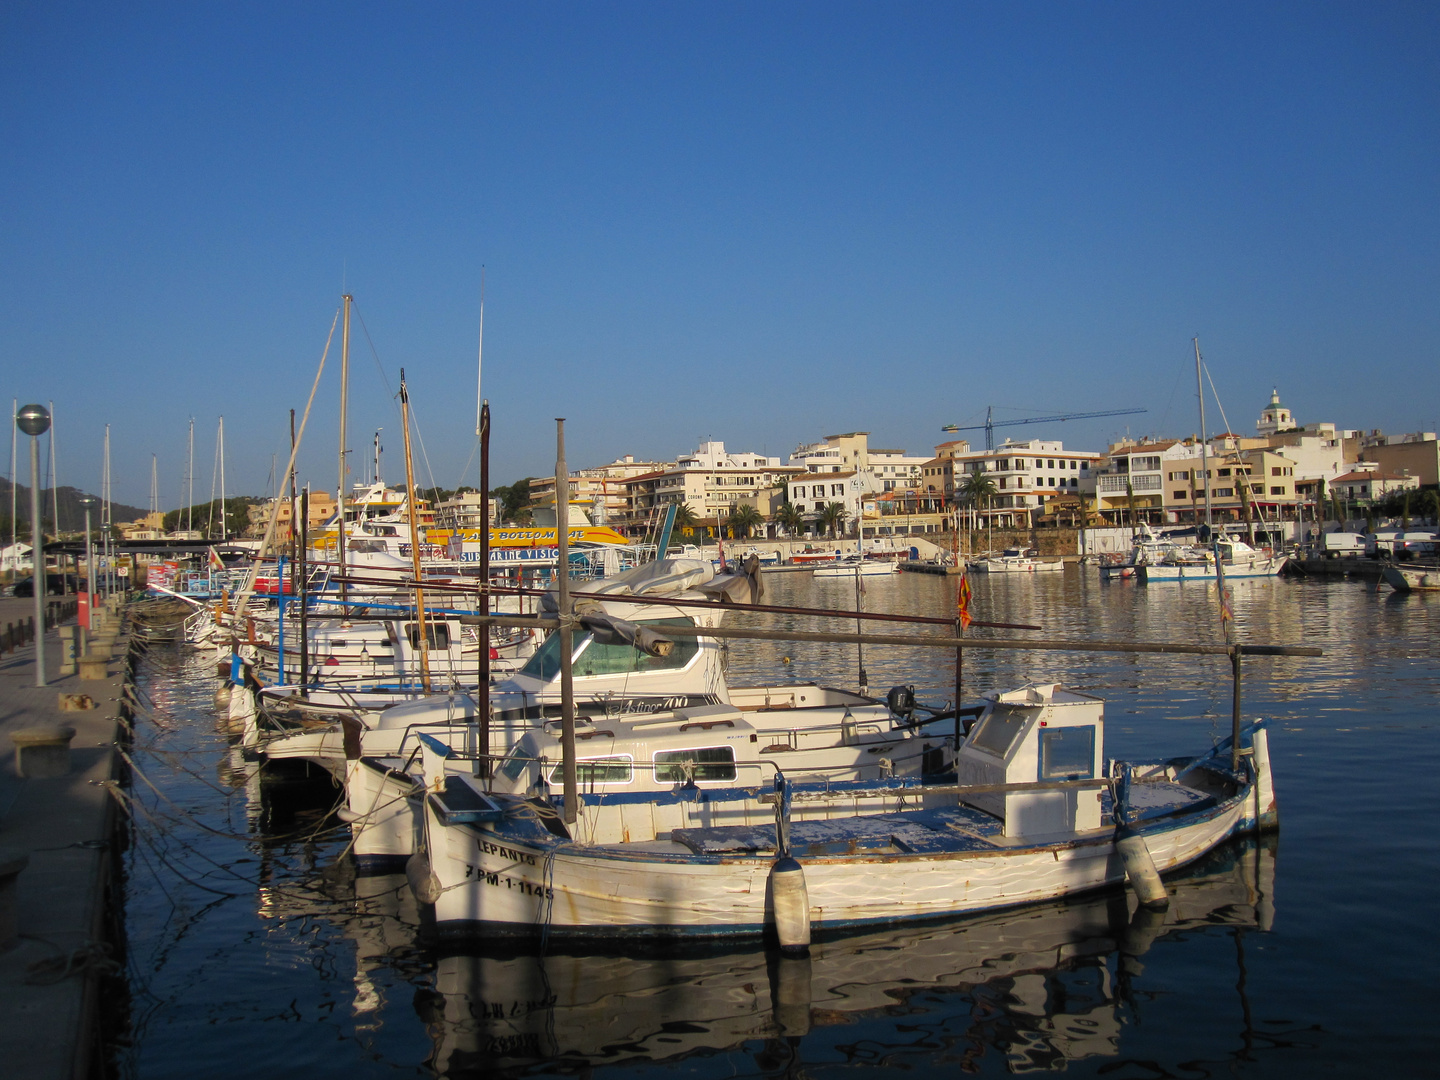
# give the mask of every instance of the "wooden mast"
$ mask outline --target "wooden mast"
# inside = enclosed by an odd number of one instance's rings
[[[414,483],[410,431],[408,393],[403,368],[400,377],[400,396],[404,441],[408,513],[414,583],[416,618],[417,646],[420,654],[422,687],[425,694],[431,693],[431,684],[429,662],[429,639],[426,623],[421,572],[421,558],[418,517],[418,502]]]

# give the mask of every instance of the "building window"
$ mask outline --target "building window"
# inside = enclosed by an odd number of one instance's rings
[[[1234,494],[1234,488],[1223,487],[1225,488],[1217,488],[1215,491],[1215,496],[1219,498],[1231,498]]]
[[[1179,501],[1185,500],[1187,496],[1187,492],[1183,490],[1176,490],[1173,494],[1174,500]]]
[[[1278,477],[1283,475],[1282,468],[1280,467],[1272,467],[1272,476]]]
[[[1282,486],[1272,486],[1270,489],[1270,495],[1283,496],[1285,493],[1285,488]]]

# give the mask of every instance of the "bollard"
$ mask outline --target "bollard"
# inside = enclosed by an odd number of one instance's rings
[[[28,854],[14,849],[0,849],[0,952],[13,945],[18,937],[17,895],[17,877],[28,866]]]
[[[108,668],[108,656],[98,656],[90,654],[80,657],[79,662],[79,679],[83,681],[108,681],[109,677]]]
[[[69,772],[70,758],[70,742],[76,734],[75,729],[67,725],[47,723],[13,731],[10,736],[16,747],[16,773],[23,778],[39,779],[63,776]]]
[[[72,625],[58,627],[58,632],[61,644],[60,666],[57,673],[62,676],[73,674],[77,671],[76,633],[78,628]]]

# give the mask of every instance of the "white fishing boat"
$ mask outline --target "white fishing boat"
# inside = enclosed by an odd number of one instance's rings
[[[1171,903],[1158,913],[1105,893],[930,925],[894,927],[815,943],[810,959],[778,961],[758,943],[732,950],[664,948],[663,957],[580,950],[553,952],[507,947],[445,951],[437,960],[433,991],[417,998],[436,1049],[427,1064],[439,1075],[465,1074],[480,1065],[503,1073],[550,1066],[561,1057],[576,1067],[611,1065],[618,1046],[634,1059],[674,1067],[730,1047],[775,1045],[776,1038],[856,1028],[887,1016],[893,1026],[913,1021],[915,1001],[984,999],[995,1041],[1013,1040],[1009,1071],[1054,1071],[1069,1062],[1093,1066],[1096,1056],[1117,1056],[1133,1023],[1130,992],[1101,977],[1093,993],[1057,993],[1058,977],[1082,961],[1101,971],[1130,971],[1166,935],[1191,936],[1190,946],[1202,947],[1205,934],[1242,928],[1272,929],[1275,853],[1252,839],[1224,847],[1168,883]],[[365,909],[372,917],[344,921],[344,932],[357,940],[356,999],[389,976],[394,948],[406,943],[417,917],[402,879],[361,879],[371,884]]]
[[[1424,591],[1440,590],[1440,563],[1430,562],[1425,563],[1412,562],[1408,563],[1389,563],[1383,567],[1382,578],[1397,592]]]
[[[993,574],[1027,574],[1063,571],[1063,562],[1058,559],[1042,559],[1037,557],[1038,553],[1032,550],[1026,551],[1017,547],[1005,549],[1001,555],[971,561],[967,566],[967,571],[971,572]]]
[[[1243,754],[1231,756],[1227,743],[1198,758],[1133,766],[1105,762],[1102,701],[1052,685],[1029,685],[993,698],[955,755],[955,785],[889,778],[795,782],[778,762],[759,761],[749,732],[738,724],[707,731],[680,757],[597,724],[586,748],[595,747],[573,822],[552,796],[550,748],[532,738],[510,753],[489,786],[445,764],[455,751],[425,737],[425,850],[407,868],[418,897],[431,907],[438,934],[450,937],[544,934],[608,939],[776,935],[783,949],[804,950],[813,931],[902,922],[1025,904],[1131,881],[1146,904],[1162,904],[1166,895],[1156,873],[1186,864],[1229,837],[1276,822],[1265,731],[1256,727]]]
[[[1143,563],[1138,568],[1138,578],[1143,583],[1195,580],[1217,580],[1216,557],[1217,553],[1226,579],[1274,577],[1280,575],[1288,560],[1288,556],[1254,548],[1241,539],[1221,534],[1209,548],[1191,549],[1193,553],[1171,554],[1158,563]]]
[[[831,563],[819,563],[814,565],[813,574],[815,578],[853,578],[858,575],[864,577],[893,575],[899,572],[897,564],[890,561],[864,558],[860,556],[852,555]]]

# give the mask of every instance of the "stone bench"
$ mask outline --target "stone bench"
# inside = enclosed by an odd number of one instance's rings
[[[66,724],[44,723],[13,731],[10,736],[16,747],[16,771],[19,776],[30,780],[63,776],[69,772],[70,758],[70,743],[76,733],[74,728]]]

